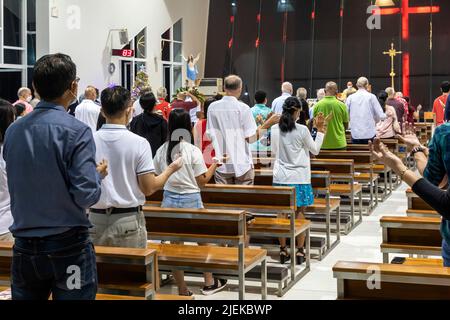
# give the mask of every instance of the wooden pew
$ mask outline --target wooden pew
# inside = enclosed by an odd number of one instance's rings
[[[350,212],[352,220],[352,226],[353,228],[362,222],[363,210],[362,191],[362,185],[355,182],[355,170],[354,161],[350,159],[341,160],[341,159],[322,158],[311,160],[311,168],[314,170],[330,171],[331,175],[331,181],[338,183],[330,185],[330,195],[339,197],[344,196],[350,198]],[[355,199],[359,194],[359,220],[356,222],[355,215]],[[343,200],[341,197],[341,203]]]
[[[439,218],[440,216],[438,212],[436,211],[430,206],[422,199],[411,190],[413,189],[409,189],[406,191],[406,195],[408,200],[408,204],[407,215],[411,217],[420,217]]]
[[[345,188],[344,186],[332,184],[330,186],[330,195],[335,196],[339,196],[347,194],[351,198],[350,203],[350,212],[352,219],[352,227],[356,226],[354,214],[354,197],[356,192],[360,191],[360,198],[362,198],[362,188],[348,181],[353,181],[354,175],[350,173],[354,171],[353,162],[350,160],[339,160],[322,159],[318,160],[311,160],[311,167],[313,171],[329,171],[331,174],[331,181],[347,181],[349,187]],[[254,159],[255,167],[260,170],[263,169],[268,169],[272,168],[275,159],[271,158],[260,158]],[[311,208],[314,212],[321,213],[325,210],[327,205],[324,201],[319,199]],[[340,201],[338,204],[335,200],[331,199],[332,212],[333,211],[340,209]],[[360,219],[358,223],[362,222],[362,201],[360,201]],[[357,189],[355,193],[355,188]]]
[[[239,281],[239,300],[245,300],[245,275],[259,265],[261,269],[261,293],[264,301],[267,297],[267,276],[266,261],[267,251],[260,249],[245,249],[246,227],[246,216],[245,211],[193,209],[165,209],[154,207],[145,207],[144,211],[147,227],[149,240],[157,240],[175,242],[205,243],[209,246],[201,246],[170,244],[149,244],[149,247],[158,251],[159,269],[165,272],[170,272],[174,269],[197,273],[210,272],[219,275],[238,277]],[[217,247],[209,245],[225,245],[236,246],[232,248]],[[290,225],[286,229],[290,231]]]
[[[155,276],[156,272],[154,266],[157,259],[157,251],[150,249],[141,249],[119,248],[101,247],[97,246],[95,249],[96,253],[98,280],[98,293],[112,296],[116,296],[121,301],[125,295],[131,300],[140,299],[155,299],[155,284],[156,280]],[[8,243],[0,242],[0,286],[10,286],[10,277],[12,258],[13,243]]]
[[[395,154],[406,163],[407,155],[406,149],[406,145],[400,143],[398,139],[382,139],[381,141],[387,146],[389,150]],[[362,151],[369,152],[370,150],[369,145],[351,144],[350,142],[347,147],[348,152],[349,151]],[[397,188],[403,182],[396,175],[396,184]]]
[[[381,251],[383,254],[383,263],[389,263],[389,254],[394,253],[408,254],[413,255],[413,254],[429,256],[441,256],[442,238],[440,231],[441,219],[437,218],[396,217],[383,217],[380,221],[383,232],[383,241],[381,245]]]
[[[338,262],[333,269],[334,276],[337,280],[338,286],[338,299],[354,299],[403,300],[446,300],[450,299],[450,269],[436,266],[413,266],[390,264],[367,263],[357,262]]]
[[[370,152],[360,151],[334,151],[322,150],[317,159],[342,159],[353,160],[355,165],[355,171],[365,173],[369,173],[373,176],[374,174],[383,175],[383,183],[384,187],[382,200],[386,199],[393,191],[393,182],[392,169],[381,164],[374,163],[372,155]]]
[[[323,252],[319,247],[319,262],[333,249],[340,243],[340,232],[337,231],[341,229],[340,202],[332,202],[330,198],[330,172],[326,171],[313,171],[311,175],[311,182],[316,195],[314,204],[308,208],[308,212],[312,212],[315,214],[306,214],[308,220],[315,221],[312,225],[311,231],[321,232],[325,230],[326,240],[326,251]],[[273,186],[273,171],[270,169],[255,169],[255,185],[260,186]],[[331,212],[336,212],[336,216],[334,219],[336,238],[334,242],[331,242],[331,225],[332,221],[331,216]],[[322,214],[325,221],[325,226],[317,223],[320,214]]]
[[[205,208],[212,210],[244,210],[255,215],[256,217],[252,224],[248,226],[248,234],[252,237],[258,238],[261,237],[280,238],[280,232],[271,232],[278,228],[285,231],[288,224],[289,226],[289,238],[292,244],[298,235],[304,233],[306,236],[306,268],[299,272],[296,269],[296,259],[291,259],[291,280],[288,286],[288,290],[310,271],[310,221],[298,222],[295,218],[296,203],[295,188],[291,187],[255,186],[227,185],[206,185],[202,190],[202,198]],[[147,202],[146,206],[155,207],[160,207],[163,199],[163,192],[161,191],[147,198]],[[277,219],[278,214],[286,214],[290,216],[290,220]],[[291,256],[296,257],[296,250],[295,246],[291,246]],[[268,218],[273,220],[261,219],[258,218]]]

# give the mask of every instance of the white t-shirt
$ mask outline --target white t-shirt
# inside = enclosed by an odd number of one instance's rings
[[[310,154],[319,155],[325,135],[319,132],[315,141],[313,139],[307,127],[302,125],[296,124],[296,129],[288,133],[281,133],[279,125],[275,125],[272,129],[272,152],[276,154],[276,159],[273,172],[274,177],[272,182],[279,184],[311,184],[311,171]]]
[[[201,150],[197,147],[189,143],[181,142],[180,149],[184,164],[182,168],[171,176],[165,185],[164,190],[179,194],[192,194],[201,192],[196,180],[196,178],[206,173],[208,169],[207,168]],[[157,152],[154,160],[155,166],[156,174],[160,175],[165,171],[168,166],[167,161],[167,152],[169,143],[165,143]]]
[[[154,172],[151,146],[147,140],[138,136],[127,130],[126,126],[116,125],[111,125],[105,124],[99,131],[94,134],[94,138],[96,145],[96,158],[97,164],[104,159],[108,161],[108,175],[102,182],[102,190],[101,197],[98,203],[91,208],[97,209],[120,208],[134,208],[145,204],[146,198],[139,186],[138,176]]]
[[[225,153],[229,158],[228,163],[219,168],[217,172],[229,174],[235,174],[236,178],[244,175],[254,167],[250,144],[245,140],[256,135],[257,126],[250,107],[244,103],[239,101],[234,97],[227,96],[220,100],[210,105],[208,113],[207,130],[207,134],[212,142],[218,158],[222,158]]]
[[[144,111],[140,103],[140,100],[138,100],[134,102],[133,106],[134,110],[133,114],[133,118],[138,116],[142,114]]]
[[[11,227],[13,223],[13,218],[11,213],[10,202],[10,196],[7,181],[6,164],[3,158],[3,148],[0,144],[0,150],[1,148],[0,155],[0,236],[9,232],[9,227]]]
[[[80,103],[75,110],[75,118],[84,123],[90,127],[93,133],[97,131],[97,126],[99,115],[100,115],[101,107],[95,103],[91,100],[85,100]]]

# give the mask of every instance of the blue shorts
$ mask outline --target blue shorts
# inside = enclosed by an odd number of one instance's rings
[[[186,194],[181,194],[175,193],[168,191],[164,191],[164,196],[161,208],[188,209],[202,209],[204,208],[202,200],[200,193]]]
[[[297,207],[306,207],[310,206],[314,204],[314,194],[313,189],[311,184],[294,184],[296,185],[288,184],[274,184],[274,186],[285,187],[295,187],[296,191],[296,197]]]

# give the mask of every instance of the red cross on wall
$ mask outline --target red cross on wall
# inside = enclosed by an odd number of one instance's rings
[[[401,8],[383,8],[374,12],[374,14],[387,15],[402,14],[402,36],[403,44],[402,48],[403,54],[403,70],[402,74],[403,82],[403,92],[405,96],[410,96],[410,55],[408,46],[409,36],[410,38],[409,29],[409,18],[410,14],[432,14],[440,12],[440,6],[427,6],[409,7],[409,0],[401,0]]]

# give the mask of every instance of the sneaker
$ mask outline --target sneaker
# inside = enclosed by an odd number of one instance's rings
[[[203,295],[208,296],[212,295],[222,290],[226,287],[227,283],[227,281],[222,279],[214,279],[215,282],[214,285],[206,287],[204,287],[201,291]]]

